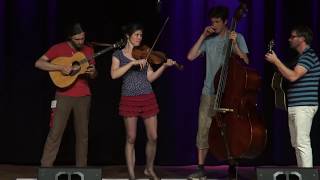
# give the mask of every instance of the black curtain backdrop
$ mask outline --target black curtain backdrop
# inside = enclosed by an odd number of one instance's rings
[[[197,128],[198,107],[204,75],[204,60],[190,62],[186,60],[186,54],[200,34],[205,26],[209,23],[207,16],[208,11],[211,6],[220,4],[228,6],[232,15],[239,2],[235,0],[162,0],[160,4],[155,0],[114,0],[102,1],[94,0],[83,2],[72,0],[67,1],[57,0],[38,1],[40,0],[18,1],[1,0],[0,5],[0,116],[0,163],[39,165],[43,147],[49,128],[50,102],[54,96],[54,87],[47,73],[34,68],[34,63],[51,45],[65,40],[64,27],[71,22],[78,21],[82,23],[87,34],[87,40],[111,43],[118,41],[121,37],[121,26],[130,21],[139,20],[145,25],[144,42],[150,46],[155,38],[166,17],[170,17],[169,23],[161,37],[156,49],[165,51],[167,55],[185,66],[184,71],[180,72],[173,68],[167,70],[162,77],[152,84],[160,105],[158,150],[155,164],[164,165],[187,165],[196,163],[196,154],[195,139]],[[283,60],[289,61],[297,55],[289,49],[288,42],[291,27],[297,24],[305,24],[310,26],[315,34],[313,46],[319,53],[320,41],[319,4],[317,0],[298,1],[282,0],[253,0],[247,2],[249,9],[248,15],[239,22],[238,31],[245,36],[250,53],[251,66],[259,71],[263,79],[263,86],[259,95],[259,107],[267,125],[268,131],[268,142],[264,152],[254,160],[243,160],[242,165],[295,165],[295,159],[294,152],[290,145],[286,113],[273,108],[273,95],[270,85],[273,69],[263,58],[268,41],[274,38],[276,43],[275,50]],[[99,77],[89,83],[93,93],[89,134],[89,150],[88,159],[90,165],[100,165],[125,164],[124,150],[125,132],[122,119],[118,114],[118,105],[120,96],[121,80],[114,80],[110,79],[111,51],[96,59]],[[74,135],[71,120],[64,135],[56,163],[59,165],[74,164]],[[137,164],[145,163],[144,148],[146,138],[143,123],[139,121],[136,148]],[[320,164],[319,123],[317,114],[315,118],[311,134],[315,165]],[[208,162],[213,165],[221,164],[209,155]],[[103,48],[95,47],[96,53]]]

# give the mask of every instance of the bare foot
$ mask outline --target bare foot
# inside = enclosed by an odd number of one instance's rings
[[[144,172],[145,175],[153,179],[154,180],[160,180],[160,179],[156,174],[154,171],[155,170],[145,169]]]
[[[133,175],[129,175],[129,180],[136,180],[135,176]]]

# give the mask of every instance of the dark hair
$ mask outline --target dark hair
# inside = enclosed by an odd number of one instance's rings
[[[211,18],[220,18],[224,21],[227,20],[227,19],[229,15],[229,11],[227,7],[223,6],[217,6],[215,7],[214,7],[209,10],[208,17]]]
[[[122,26],[122,30],[124,35],[126,35],[130,36],[135,32],[138,30],[142,30],[143,32],[144,27],[143,29],[143,25],[140,25],[142,24],[135,22],[131,22],[133,23],[130,23],[124,26]]]
[[[310,45],[312,41],[313,37],[313,33],[311,29],[308,26],[300,25],[295,27],[291,30],[295,32],[296,32],[297,36],[302,37],[306,38],[305,39],[306,44]]]
[[[69,38],[73,36],[81,33],[84,32],[83,28],[82,28],[80,23],[76,22],[74,23],[69,24],[66,28],[66,36]]]

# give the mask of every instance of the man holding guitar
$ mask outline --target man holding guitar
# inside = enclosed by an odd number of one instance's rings
[[[84,70],[82,69],[83,73],[79,75],[71,85],[62,88],[57,86],[56,95],[56,103],[54,113],[53,121],[45,144],[41,161],[41,166],[48,167],[52,166],[54,162],[59,149],[64,130],[65,130],[71,111],[73,111],[74,117],[74,124],[76,140],[76,165],[82,167],[87,165],[88,134],[89,113],[91,97],[91,93],[88,85],[87,78],[95,78],[97,74],[94,66],[95,62],[93,59],[89,59],[88,64]],[[60,72],[66,77],[71,76],[80,70],[82,66],[75,64],[65,64],[61,63],[57,64],[54,60],[58,58],[66,58],[73,57],[74,54],[79,54],[83,57],[92,57],[94,52],[92,48],[84,44],[85,40],[85,33],[82,29],[80,24],[76,23],[68,28],[68,40],[64,42],[54,45],[42,56],[36,61],[35,66],[36,67],[42,70],[52,72]]]
[[[297,63],[293,69],[290,69],[281,62],[273,51],[266,54],[265,59],[275,65],[284,78],[291,82],[288,91],[288,121],[292,145],[295,149],[297,162],[298,167],[312,167],[313,165],[312,148],[311,150],[310,134],[313,118],[318,108],[318,90],[320,75],[320,63],[318,58],[314,51],[310,46],[312,39],[312,32],[308,27],[302,26],[298,26],[291,31],[291,35],[289,39],[290,46],[299,53]]]

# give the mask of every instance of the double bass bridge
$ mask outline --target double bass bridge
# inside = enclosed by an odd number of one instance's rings
[[[226,108],[215,108],[214,111],[217,112],[223,113],[230,112],[234,112],[234,109]]]

